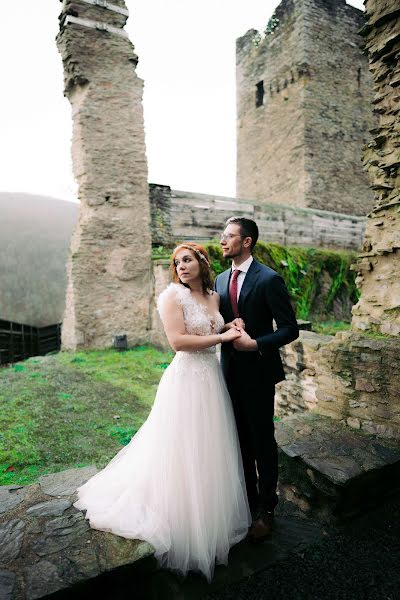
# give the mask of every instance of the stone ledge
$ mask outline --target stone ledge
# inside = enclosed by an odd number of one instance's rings
[[[361,432],[350,429],[338,421],[314,412],[285,418],[276,425],[277,440],[280,451],[280,492],[283,498],[294,503],[304,512],[324,520],[335,520],[359,513],[374,505],[388,495],[400,489],[400,443],[379,439]]]
[[[112,534],[91,529],[82,512],[72,506],[76,498],[76,489],[91,477],[97,470],[94,465],[79,469],[72,469],[41,477],[38,483],[27,486],[0,486],[0,600],[31,600],[44,597],[124,566],[131,565],[154,554],[153,548],[146,542],[126,539]]]
[[[12,495],[13,489],[24,490],[24,500],[5,510],[0,520],[0,544],[2,555],[0,565],[0,600],[29,600],[39,598],[71,598],[84,599],[96,596],[111,598],[116,594],[121,597],[131,594],[140,599],[182,597],[178,579],[171,573],[158,569],[151,546],[145,542],[124,539],[119,536],[90,529],[82,513],[72,506],[77,493],[66,495],[73,485],[81,485],[97,470],[94,466],[80,469],[73,469],[41,477],[38,483],[23,488],[16,486],[4,486],[2,503],[7,504],[7,494]],[[327,533],[319,524],[307,519],[291,504],[281,502],[278,508],[273,537],[261,546],[243,542],[233,547],[230,553],[228,567],[218,565],[211,585],[196,575],[189,577],[188,588],[195,586],[196,597],[224,587],[229,583],[236,582],[289,557],[292,553],[299,553],[309,546],[320,542]],[[60,491],[58,498],[44,493],[43,485],[48,492]]]

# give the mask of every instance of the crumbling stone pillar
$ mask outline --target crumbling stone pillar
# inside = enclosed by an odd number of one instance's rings
[[[366,15],[367,23],[363,31],[369,56],[370,68],[373,78],[375,95],[373,111],[379,116],[379,125],[373,132],[375,138],[367,145],[364,155],[364,162],[369,173],[375,195],[376,204],[369,216],[365,237],[364,248],[355,267],[358,272],[357,282],[361,291],[361,298],[353,308],[352,327],[354,331],[373,331],[393,336],[400,336],[400,109],[400,8],[398,0],[366,0]]]
[[[146,341],[150,316],[151,256],[150,213],[148,191],[142,101],[143,86],[135,71],[137,59],[124,27],[128,14],[124,0],[64,0],[60,20],[60,32],[57,38],[57,45],[63,60],[65,79],[65,94],[72,105],[73,125],[72,153],[74,174],[79,185],[80,211],[78,224],[73,236],[68,266],[68,286],[62,340],[64,350],[82,347],[102,348],[112,346],[114,335],[127,334],[129,346]]]

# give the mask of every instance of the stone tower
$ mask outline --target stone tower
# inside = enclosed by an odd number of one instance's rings
[[[375,196],[376,205],[369,215],[365,237],[364,248],[357,265],[358,275],[357,280],[361,293],[361,298],[353,308],[352,328],[356,331],[368,330],[395,336],[400,336],[400,124],[400,8],[398,0],[388,0],[384,3],[377,0],[367,0],[366,7],[367,23],[362,33],[366,36],[366,47],[368,51],[375,92],[374,111],[379,116],[379,124],[373,132],[374,138],[368,145],[364,154],[364,160],[369,172]]]
[[[237,40],[237,197],[326,210],[356,215],[366,215],[373,206],[373,195],[368,187],[368,179],[362,168],[361,151],[374,121],[371,113],[372,87],[367,58],[361,52],[360,45],[362,41],[358,33],[364,23],[362,12],[346,4],[345,0],[283,0],[276,10],[267,27],[265,38],[260,41],[253,29]]]
[[[80,210],[78,224],[73,236],[68,266],[68,282],[65,317],[63,324],[62,343],[64,349],[76,349],[82,347],[103,348],[112,346],[114,335],[127,334],[129,346],[146,341],[149,328],[151,273],[150,211],[149,206],[142,101],[143,86],[135,71],[137,59],[124,28],[128,15],[124,0],[63,0],[59,32],[57,39],[58,48],[63,60],[65,77],[65,94],[72,105],[73,125],[72,153],[74,174],[79,185]]]

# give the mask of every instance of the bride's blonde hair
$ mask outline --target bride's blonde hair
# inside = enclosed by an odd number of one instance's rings
[[[190,250],[195,258],[196,258],[200,266],[200,275],[201,275],[203,291],[206,292],[212,290],[213,284],[209,256],[207,250],[202,246],[193,242],[186,242],[177,246],[172,253],[170,264],[170,271],[172,276],[172,280],[176,283],[180,283],[186,287],[190,287],[186,284],[181,282],[176,269],[175,260],[177,253],[183,248]]]

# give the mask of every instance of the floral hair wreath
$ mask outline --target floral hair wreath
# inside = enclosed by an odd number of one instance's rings
[[[190,245],[180,244],[181,245],[177,246],[176,250],[179,248],[184,248],[189,249],[195,252],[200,258],[202,260],[206,263],[208,267],[210,267],[210,263],[209,262],[203,253],[198,250]]]

